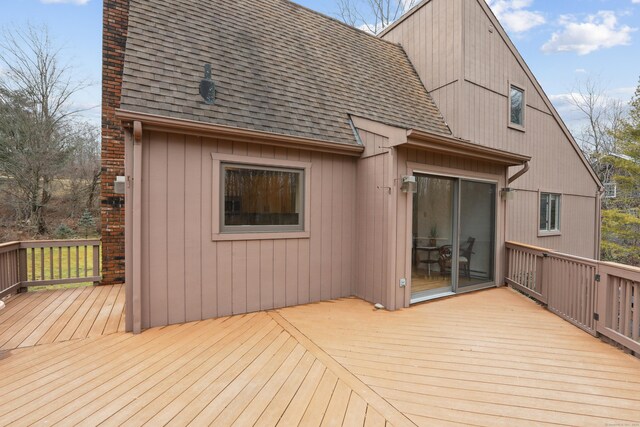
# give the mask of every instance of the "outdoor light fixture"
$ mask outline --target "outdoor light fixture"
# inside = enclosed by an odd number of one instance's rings
[[[506,187],[501,189],[500,193],[503,200],[512,200],[514,196],[516,191],[514,188]]]
[[[417,186],[416,177],[414,176],[402,176],[402,178],[401,183],[402,181],[401,188],[402,192],[407,193],[416,193],[417,191]]]

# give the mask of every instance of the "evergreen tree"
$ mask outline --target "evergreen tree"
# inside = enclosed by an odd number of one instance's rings
[[[90,233],[95,230],[96,225],[95,220],[91,213],[86,208],[78,222],[78,228],[84,231],[85,238],[87,238]]]

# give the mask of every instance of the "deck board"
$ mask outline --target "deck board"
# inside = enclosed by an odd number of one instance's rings
[[[5,350],[34,346],[113,333],[117,332],[124,315],[124,285],[112,285],[110,286],[91,286],[51,291],[28,292],[13,296],[7,302],[7,306],[0,314],[0,349]]]
[[[497,289],[474,293],[393,312],[376,311],[366,302],[353,298],[151,329],[135,335],[115,331],[121,327],[124,288],[89,289],[34,295],[32,301],[15,297],[3,319],[14,319],[2,341],[3,345],[24,336],[30,346],[0,352],[0,394],[12,397],[0,404],[0,425],[183,425],[288,426],[292,425],[343,426],[464,425],[491,426],[631,424],[640,420],[640,361],[592,337],[509,289]],[[84,338],[57,342],[65,329],[67,338],[84,334]],[[41,313],[31,313],[38,306]]]
[[[279,314],[334,359],[417,424],[444,423],[483,425],[526,425],[530,424],[597,425],[637,422],[640,418],[640,361],[592,337],[507,287],[479,292],[416,306],[395,312],[374,311],[366,302],[351,299],[280,310]]]

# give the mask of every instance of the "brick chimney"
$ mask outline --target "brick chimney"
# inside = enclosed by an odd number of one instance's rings
[[[115,111],[120,105],[122,78],[128,23],[129,0],[103,0],[102,102],[102,154],[101,197],[102,268],[103,284],[123,283],[125,275],[124,253],[124,196],[113,194],[113,183],[119,175],[124,175],[124,132],[115,116]]]

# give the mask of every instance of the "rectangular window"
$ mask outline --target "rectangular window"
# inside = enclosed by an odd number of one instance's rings
[[[221,203],[220,228],[223,233],[283,232],[304,230],[304,193],[304,170],[226,163],[221,163]]]
[[[560,232],[560,200],[561,196],[559,194],[545,193],[541,193],[540,204],[540,225],[539,230],[542,232]]]
[[[510,84],[510,93],[509,97],[510,109],[510,124],[519,127],[524,127],[524,115],[525,107],[524,90]]]

